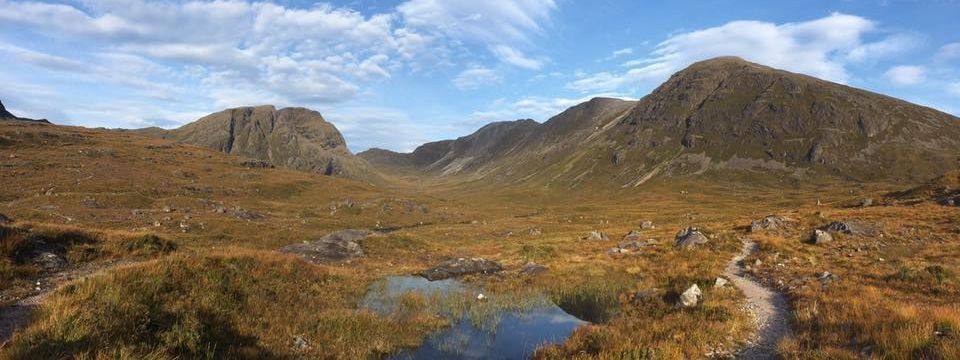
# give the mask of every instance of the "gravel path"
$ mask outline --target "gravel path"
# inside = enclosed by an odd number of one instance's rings
[[[120,266],[135,263],[133,260],[112,260],[83,266],[52,274],[38,281],[42,286],[35,294],[20,300],[12,305],[0,308],[0,350],[6,345],[13,333],[29,324],[33,313],[42,301],[54,291],[68,284],[101,274]]]
[[[725,273],[738,288],[743,292],[747,299],[744,306],[754,317],[758,331],[757,337],[750,342],[738,352],[736,358],[749,360],[758,359],[777,359],[781,358],[777,351],[777,343],[791,332],[787,318],[790,314],[789,303],[784,295],[761,285],[747,276],[739,264],[745,257],[756,251],[758,246],[754,241],[745,240],[741,252],[728,263]]]

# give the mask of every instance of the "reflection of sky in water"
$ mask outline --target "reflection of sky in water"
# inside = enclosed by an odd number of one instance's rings
[[[525,307],[523,311],[508,309],[499,311],[490,322],[479,324],[464,316],[450,327],[430,335],[420,347],[402,352],[391,357],[391,359],[525,359],[530,357],[538,346],[549,343],[558,343],[563,341],[579,326],[586,322],[568,314],[545,298],[532,301],[537,306]],[[415,292],[425,296],[477,296],[477,288],[466,285],[452,279],[430,282],[420,277],[389,277],[382,281],[373,285],[361,303],[361,307],[380,312],[388,312],[396,309],[396,297],[404,293]]]

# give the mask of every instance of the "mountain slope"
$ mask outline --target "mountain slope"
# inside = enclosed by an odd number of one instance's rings
[[[43,119],[37,120],[25,118],[18,117],[6,110],[1,101],[0,104],[0,121],[22,121],[38,123],[45,124],[50,124],[49,120]]]
[[[370,180],[376,177],[375,171],[363,160],[350,153],[342,136],[335,126],[325,120],[319,112],[303,108],[286,108],[278,110],[273,106],[258,106],[229,109],[209,115],[177,129],[166,131],[154,128],[140,129],[139,133],[171,139],[190,144],[214,149],[222,152],[265,160],[277,166],[314,172],[319,174],[349,177]]]
[[[960,166],[960,119],[938,111],[879,94],[763,66],[730,56],[698,62],[679,72],[637,103],[597,98],[569,109],[542,124],[517,133],[508,132],[509,138],[522,137],[522,143],[488,153],[478,165],[460,167],[454,172],[434,171],[438,164],[476,163],[476,157],[444,148],[429,165],[417,167],[426,174],[439,175],[457,174],[484,180],[496,179],[570,188],[583,184],[627,188],[655,179],[681,176],[761,180],[825,178],[851,180],[922,181]],[[464,145],[484,130],[449,143]]]

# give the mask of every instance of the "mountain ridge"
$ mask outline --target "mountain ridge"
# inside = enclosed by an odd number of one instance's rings
[[[678,176],[757,177],[804,179],[826,177],[853,180],[923,181],[960,166],[960,118],[896,98],[758,64],[734,57],[721,57],[690,64],[637,102],[598,98],[577,105],[530,129],[503,132],[504,139],[523,138],[523,143],[481,158],[466,155],[473,139],[484,135],[486,126],[462,138],[425,144],[409,155],[360,153],[378,168],[400,167],[433,177],[462,176],[476,180],[503,180],[511,183],[526,182],[569,188],[585,183],[626,188],[639,185],[654,178]],[[419,159],[422,163],[407,160],[408,156]],[[487,143],[497,143],[498,139],[486,139]],[[461,148],[460,152],[452,151],[455,144]]]

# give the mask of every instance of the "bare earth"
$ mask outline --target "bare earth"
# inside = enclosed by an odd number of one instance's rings
[[[0,308],[0,350],[6,345],[13,333],[29,324],[33,313],[40,303],[55,290],[70,283],[78,281],[94,276],[102,274],[117,267],[136,262],[131,260],[113,260],[92,264],[88,264],[49,275],[38,282],[44,286],[35,294],[17,301],[14,305]]]
[[[747,256],[754,252],[758,247],[756,243],[745,239],[741,252],[728,263],[725,273],[738,288],[743,292],[747,299],[745,307],[754,317],[757,325],[758,332],[757,337],[737,354],[737,359],[773,359],[780,358],[777,352],[777,343],[791,332],[787,318],[790,312],[787,299],[783,294],[767,288],[747,277],[739,263]]]

